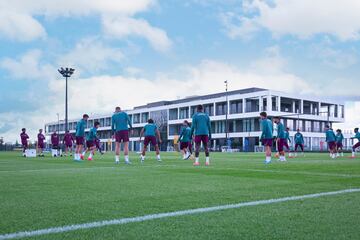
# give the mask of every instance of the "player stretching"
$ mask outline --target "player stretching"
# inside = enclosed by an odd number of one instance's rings
[[[193,165],[195,166],[199,166],[200,165],[199,160],[199,155],[201,144],[202,142],[205,152],[206,160],[204,165],[209,166],[210,162],[208,144],[211,139],[211,125],[209,115],[203,112],[203,106],[198,104],[197,108],[197,112],[193,115],[192,119],[191,136],[195,135],[195,161]]]
[[[354,130],[355,136],[350,139],[357,139],[358,141],[354,146],[353,144],[352,150],[352,154],[351,158],[355,158],[355,153],[357,148],[360,147],[360,135],[359,128],[355,128]]]
[[[183,127],[181,133],[179,137],[178,142],[180,142],[180,148],[183,154],[183,160],[186,160],[190,158],[191,154],[190,143],[191,145],[191,128],[189,127],[189,123],[186,119],[183,123]]]
[[[78,122],[77,123],[76,128],[76,132],[75,136],[76,140],[76,146],[74,158],[75,161],[80,161],[84,159],[84,157],[82,153],[84,145],[85,132],[86,124],[87,126],[87,121],[89,117],[87,114],[84,114],[82,119]]]
[[[26,132],[26,129],[24,128],[22,128],[22,131],[20,135],[22,145],[23,149],[23,156],[26,157],[26,156],[25,152],[28,147],[28,141],[29,137]]]
[[[290,148],[288,143],[292,144],[291,143],[291,139],[289,134],[289,130],[291,130],[287,127],[285,131],[285,139],[284,146],[287,150],[288,154],[291,159],[292,155],[290,151]]]
[[[37,141],[38,155],[40,157],[44,157],[43,151],[45,147],[44,140],[45,140],[45,136],[42,134],[43,130],[41,129],[40,128],[38,135],[37,134],[38,143]]]
[[[93,160],[93,156],[97,148],[95,142],[97,138],[97,130],[100,125],[100,123],[99,122],[95,122],[94,125],[95,126],[91,128],[87,136],[86,141],[87,150],[90,151],[89,158],[88,156],[88,161],[92,161]]]
[[[128,153],[129,155],[129,126],[131,130],[132,128],[131,121],[127,113],[122,111],[120,107],[116,107],[115,112],[112,117],[112,132],[114,135],[116,141],[115,150],[115,163],[118,164],[119,162],[120,149],[120,145],[123,141],[124,145],[124,153],[125,163],[128,164],[132,164],[130,163]]]
[[[294,135],[295,147],[295,156],[297,156],[297,151],[298,147],[300,147],[302,154],[303,157],[304,155],[304,139],[302,133],[300,133],[300,129],[297,129],[297,133]]]
[[[280,118],[278,117],[274,117],[273,120],[276,125],[277,123],[277,141],[278,151],[280,156],[279,160],[283,162],[286,161],[285,154],[284,150],[285,142],[287,142],[287,138],[285,129],[284,125],[280,122]]]
[[[67,156],[68,152],[70,152],[70,156],[72,156],[72,147],[74,140],[73,135],[68,132],[70,131],[66,131],[66,133],[64,135],[63,139],[63,143],[65,147],[65,156]]]
[[[262,133],[260,139],[260,140],[265,147],[265,153],[266,155],[265,164],[267,164],[271,163],[271,150],[273,143],[273,125],[271,121],[267,118],[267,114],[266,112],[262,112],[260,113],[261,125]]]
[[[155,147],[157,160],[160,162],[161,162],[161,160],[159,148],[156,137],[156,135],[159,140],[160,145],[162,142],[160,134],[160,132],[152,119],[149,119],[148,122],[141,131],[140,134],[140,143],[143,136],[145,136],[144,140],[144,144],[143,149],[141,156],[141,162],[143,163],[145,159],[146,150],[149,143],[150,143]]]
[[[60,149],[59,145],[60,141],[59,136],[55,131],[51,136],[52,149],[53,149],[57,150],[57,154],[53,156],[56,157],[60,155]]]
[[[336,132],[337,132],[336,137],[336,143],[337,157],[339,157],[340,156],[339,152],[340,154],[341,152],[341,157],[343,157],[343,141],[344,137],[342,133],[342,130],[341,129],[337,129]]]
[[[335,157],[336,159],[336,137],[333,131],[328,124],[327,126],[326,124],[325,128],[326,140],[330,154],[330,157],[334,159]]]

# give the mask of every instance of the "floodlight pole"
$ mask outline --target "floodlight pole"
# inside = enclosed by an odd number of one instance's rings
[[[65,76],[65,82],[66,80],[65,87],[65,131],[68,131],[68,78],[74,73],[75,69],[71,68],[65,68],[61,67],[58,71],[64,78]]]
[[[228,100],[228,80],[226,80],[225,82],[224,80],[225,86],[226,93],[225,91],[226,99],[226,119],[225,124],[226,140],[226,145],[229,145],[229,136],[228,121],[228,111],[229,107]],[[231,146],[227,146],[229,147]]]

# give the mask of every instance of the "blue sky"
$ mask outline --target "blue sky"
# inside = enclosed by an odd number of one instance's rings
[[[76,68],[76,74],[70,79],[70,118],[78,118],[83,112],[96,113],[110,112],[116,104],[128,108],[152,101],[222,91],[225,78],[229,80],[231,89],[255,86],[279,90],[330,97],[346,101],[348,113],[345,128],[360,124],[360,117],[352,113],[360,110],[358,89],[360,33],[359,5],[356,0],[344,0],[341,4],[336,1],[319,0],[315,2],[308,0],[263,0],[188,0],[184,1],[136,0],[130,1],[62,0],[27,0],[3,0],[0,4],[0,135],[7,141],[15,141],[21,127],[27,127],[32,135],[48,121],[56,119],[56,112],[64,117],[64,82],[56,71],[59,66],[70,66]]]

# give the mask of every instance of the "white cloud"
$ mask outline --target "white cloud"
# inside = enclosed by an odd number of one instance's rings
[[[220,19],[225,28],[225,32],[228,36],[229,38],[234,39],[239,38],[245,40],[249,40],[258,32],[259,28],[258,24],[254,21],[253,20],[243,16],[239,16],[232,12],[228,12],[220,14]]]
[[[38,50],[39,49],[35,49],[27,52],[18,59],[5,58],[0,61],[0,67],[8,71],[12,77],[16,79],[27,80],[45,79],[50,78],[54,76],[54,71],[53,67],[49,64],[42,64],[41,59],[42,55],[42,51]]]
[[[256,10],[258,14],[251,14],[246,17],[243,17],[238,25],[238,29],[235,28],[238,36],[242,36],[248,32],[248,26],[260,26],[272,32],[274,36],[293,35],[302,38],[308,38],[318,34],[330,34],[342,40],[358,40],[360,37],[360,2],[356,0],[331,1],[327,0],[275,0],[271,1],[251,0],[247,0],[244,2],[246,9]],[[230,28],[230,34],[233,28]],[[253,30],[249,33],[253,34]]]
[[[159,28],[151,26],[146,20],[134,18],[134,14],[147,10],[157,2],[153,0],[116,1],[112,0],[79,0],[75,1],[69,0],[29,0],[25,1],[19,0],[2,0],[0,3],[0,34],[12,39],[23,41],[29,41],[46,36],[46,31],[39,21],[34,17],[39,16],[44,16],[48,18],[95,15],[99,15],[102,19],[103,27],[105,32],[110,35],[121,39],[130,35],[146,38],[154,49],[161,51],[167,51],[171,47],[172,43],[165,31]]]
[[[91,73],[95,72],[109,68],[109,62],[119,63],[123,60],[124,56],[121,50],[117,48],[112,48],[104,45],[104,44],[100,39],[96,38],[86,38],[79,41],[74,48],[64,55],[61,55],[57,61],[59,66],[70,66],[75,67],[78,71],[84,70]]]
[[[340,50],[342,49],[336,49],[328,45],[326,45],[320,44],[322,45],[314,45],[311,49],[311,54],[313,58],[315,58],[320,59],[322,63],[331,67],[338,69],[344,69],[351,66],[356,64],[358,62],[358,58],[355,52]]]
[[[148,40],[154,49],[165,52],[171,48],[172,42],[169,38],[164,30],[151,26],[148,22],[142,19],[138,19],[121,16],[119,17],[103,17],[103,25],[105,33],[111,36],[118,38],[124,38],[130,35],[136,35],[144,38]]]

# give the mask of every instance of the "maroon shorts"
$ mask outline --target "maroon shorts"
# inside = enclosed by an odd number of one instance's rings
[[[76,137],[76,145],[84,145],[84,137]]]
[[[157,141],[155,136],[145,136],[144,143],[145,146],[147,146],[150,142],[153,146],[157,145]]]
[[[266,146],[272,147],[273,143],[273,139],[262,139],[262,143],[265,147]]]
[[[72,144],[66,144],[67,149],[68,148],[72,148]]]
[[[115,134],[115,138],[116,142],[120,143],[123,142],[129,142],[129,131],[127,130],[123,130],[121,131],[117,131]]]
[[[95,141],[89,140],[85,142],[87,143],[86,144],[87,148],[90,148],[94,146],[95,145],[94,142]]]
[[[336,142],[334,141],[330,142],[328,142],[328,147],[330,150],[334,150],[336,146]]]
[[[353,152],[354,151],[359,147],[360,147],[360,140],[359,142],[355,144],[352,148],[353,148]]]
[[[23,148],[28,148],[28,143],[27,142],[25,143],[26,142],[22,143]]]
[[[342,142],[337,142],[336,144],[337,148],[343,148],[343,146]]]
[[[277,144],[278,152],[283,152],[284,150],[284,148],[286,140],[287,139],[283,139],[279,138]]]
[[[297,148],[300,147],[303,152],[304,150],[304,145],[302,144],[295,144],[295,151],[297,151]]]
[[[284,146],[289,152],[290,148],[288,144],[287,140],[285,140],[284,145]]]
[[[190,148],[191,142],[181,142],[180,145],[180,149],[183,149]]]
[[[39,148],[43,149],[44,147],[44,143],[43,142],[39,142],[38,144],[38,148]]]
[[[207,135],[197,135],[194,140],[195,144],[201,144],[201,141],[205,146],[209,141],[209,136]]]

